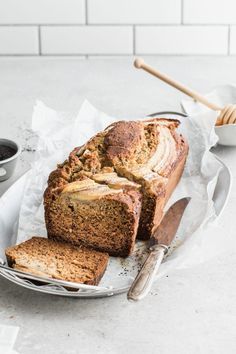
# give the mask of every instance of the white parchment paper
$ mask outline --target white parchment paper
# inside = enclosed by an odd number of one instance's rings
[[[183,177],[170,200],[169,205],[182,196],[190,196],[191,200],[185,213],[178,231],[173,247],[175,251],[170,254],[162,265],[160,275],[172,269],[187,267],[193,266],[214,256],[221,250],[221,232],[217,230],[216,217],[212,198],[221,165],[209,150],[218,141],[214,131],[216,116],[214,112],[202,112],[187,118],[182,119],[180,130],[188,140],[190,149]],[[85,100],[76,118],[72,118],[67,115],[57,112],[47,107],[41,102],[37,102],[34,109],[32,120],[32,129],[38,136],[38,145],[35,160],[32,164],[32,168],[28,173],[20,213],[17,243],[21,242],[35,235],[46,236],[46,231],[44,223],[44,212],[42,202],[43,193],[46,187],[47,179],[50,172],[55,169],[56,165],[66,159],[69,153],[75,146],[79,146],[86,142],[92,135],[103,129],[116,119],[96,110],[89,102]],[[131,281],[142,261],[143,251],[146,245],[139,241],[134,255],[123,260],[111,257],[110,264],[101,285],[109,285],[124,286]]]

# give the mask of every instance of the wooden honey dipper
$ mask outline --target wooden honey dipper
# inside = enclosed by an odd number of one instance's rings
[[[236,105],[229,104],[224,107],[223,108],[213,103],[208,101],[204,96],[193,90],[185,86],[181,83],[160,72],[144,62],[144,60],[140,58],[136,58],[134,62],[134,66],[139,69],[142,69],[163,81],[171,86],[175,88],[194,99],[194,100],[199,102],[203,104],[209,108],[215,111],[220,111],[216,124],[217,126],[221,125],[230,124],[236,124]]]

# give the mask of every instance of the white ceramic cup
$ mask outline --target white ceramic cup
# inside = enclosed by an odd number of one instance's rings
[[[0,137],[0,145],[7,146],[12,148],[15,150],[15,154],[12,156],[4,160],[0,160],[0,182],[4,181],[11,177],[14,171],[16,164],[18,158],[21,152],[21,148],[19,144],[11,140],[7,139],[1,139]]]

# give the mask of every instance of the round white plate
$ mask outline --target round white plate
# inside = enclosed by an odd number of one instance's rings
[[[146,244],[143,242],[137,242],[135,252],[131,257],[125,258],[117,258],[111,257],[108,268],[99,286],[71,291],[61,286],[48,283],[36,283],[32,280],[21,277],[10,268],[6,269],[0,268],[0,275],[9,280],[21,286],[35,291],[62,296],[75,297],[90,297],[88,298],[109,296],[127,291],[143,262],[146,256]],[[24,190],[26,173],[7,190],[0,200],[0,252],[0,258],[5,259],[5,248],[16,243],[16,234],[17,222]],[[230,172],[225,164],[218,159],[222,167],[220,172],[218,178],[213,197],[213,199],[216,215],[219,216],[222,212],[227,201],[231,184],[231,177]],[[111,275],[112,277],[112,287],[108,286],[111,284]]]

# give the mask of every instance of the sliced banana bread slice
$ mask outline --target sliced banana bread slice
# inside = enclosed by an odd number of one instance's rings
[[[18,245],[7,248],[5,252],[9,266],[16,269],[39,276],[93,285],[97,285],[101,279],[106,269],[108,263],[109,257],[107,253],[103,253],[86,248],[77,247],[67,243],[58,242],[40,237],[34,237]]]
[[[50,192],[45,198],[45,217],[48,234],[49,239],[60,240],[70,242],[76,245],[82,245],[94,248],[100,251],[107,252],[111,255],[116,256],[127,256],[132,252],[135,242],[137,231],[141,207],[141,195],[137,188],[132,187],[138,185],[133,182],[131,189],[121,189],[124,182],[119,180],[119,184],[115,184],[114,179],[110,186],[105,184],[101,184],[87,178],[81,181],[80,180],[66,184],[58,193],[57,189],[48,191]],[[130,182],[126,181],[130,186]]]

